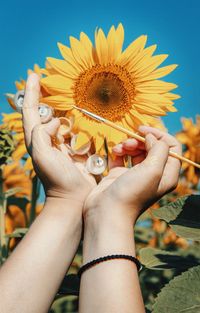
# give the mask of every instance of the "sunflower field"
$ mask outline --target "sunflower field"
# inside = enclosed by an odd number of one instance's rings
[[[170,65],[159,68],[160,64],[166,59],[168,55],[160,55],[152,56],[157,46],[145,48],[146,40],[145,35],[140,37],[130,44],[126,50],[122,51],[124,31],[121,23],[116,29],[112,27],[106,37],[101,29],[95,32],[95,48],[85,33],[80,33],[80,40],[70,37],[71,48],[60,43],[58,44],[63,60],[48,58],[44,69],[35,64],[33,71],[41,76],[41,97],[40,102],[52,108],[54,115],[60,118],[64,118],[60,136],[66,131],[65,119],[69,119],[73,125],[70,136],[74,138],[72,148],[82,155],[90,149],[101,156],[112,157],[112,147],[126,138],[124,134],[114,129],[100,125],[96,122],[86,117],[71,106],[74,103],[80,107],[115,122],[129,130],[137,131],[138,125],[143,124],[166,129],[160,118],[168,112],[175,112],[174,101],[180,97],[171,92],[177,85],[159,80],[159,79],[174,70],[177,65]],[[183,161],[178,185],[176,189],[165,196],[140,216],[134,229],[137,255],[144,267],[139,275],[145,306],[146,312],[161,313],[185,312],[192,313],[200,312],[200,170]],[[0,126],[0,261],[2,265],[26,233],[34,220],[43,208],[43,192],[41,184],[34,171],[31,159],[28,155],[25,146],[21,114],[16,106],[14,95],[6,93],[7,100],[13,109],[13,113],[2,114],[2,122]],[[80,244],[77,254],[57,293],[56,297],[49,312],[56,313],[78,312],[79,281],[77,277],[77,273],[82,263],[82,244]],[[200,116],[196,116],[195,121],[188,117],[182,117],[182,127],[176,136],[183,146],[183,155],[194,162],[200,163]],[[16,93],[25,90],[26,80],[16,81]],[[71,138],[64,136],[64,143],[69,145]]]

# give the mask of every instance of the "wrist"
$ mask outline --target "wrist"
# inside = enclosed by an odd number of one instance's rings
[[[63,226],[69,229],[69,227],[72,232],[76,232],[81,234],[82,230],[82,204],[78,202],[73,199],[65,199],[61,198],[47,197],[45,201],[43,212],[49,219],[60,222]]]
[[[133,221],[130,217],[123,214],[102,214],[105,212],[101,211],[98,215],[90,211],[88,215],[84,219],[84,233],[83,256],[83,263],[85,264],[93,259],[112,254],[125,254],[135,256],[134,230],[133,225]],[[106,209],[109,210],[109,208]]]
[[[110,199],[103,199],[105,200],[96,201],[96,203],[92,205],[88,206],[84,206],[83,212],[84,222],[84,223],[88,225],[88,227],[93,227],[97,231],[99,227],[101,229],[102,224],[105,224],[112,225],[119,228],[123,227],[123,225],[131,225],[132,228],[134,224],[135,224],[138,217],[138,212],[139,210],[133,207],[135,206],[131,205],[128,205],[119,203]]]
[[[77,188],[76,190],[72,190],[75,188],[72,188],[68,190],[64,190],[61,188],[52,187],[50,188],[45,188],[45,192],[47,200],[48,199],[57,199],[63,201],[71,202],[74,205],[83,209],[84,203],[90,191],[90,190],[86,185],[86,188],[79,188],[78,193],[77,195]]]
[[[65,193],[52,192],[48,192],[46,195],[45,204],[52,205],[56,206],[57,210],[59,210],[70,211],[68,210],[75,211],[80,210],[82,215],[82,211],[84,203],[84,198],[83,200],[81,196],[80,198],[74,195]]]

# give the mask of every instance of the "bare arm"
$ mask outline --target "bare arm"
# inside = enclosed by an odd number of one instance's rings
[[[73,258],[80,240],[82,228],[82,211],[84,200],[95,184],[95,179],[85,172],[83,165],[72,160],[62,145],[58,149],[51,145],[51,136],[55,135],[60,124],[59,119],[54,119],[46,124],[41,124],[38,109],[39,94],[40,90],[39,81],[39,77],[35,74],[31,74],[26,85],[26,90],[23,108],[23,119],[25,134],[26,145],[29,152],[31,154],[35,170],[43,183],[46,195],[46,202],[43,210],[33,224],[25,237],[17,247],[5,263],[0,270],[0,313],[43,313],[47,312],[62,280]]]
[[[138,274],[136,266],[133,262],[126,260],[119,260],[115,259],[101,263],[89,269],[83,273],[81,281],[80,309],[80,313],[86,312],[89,313],[95,312],[96,313],[131,313],[135,312],[140,313],[144,313],[145,311],[138,278]],[[115,254],[123,254],[135,256],[135,246],[133,236],[133,226],[131,220],[112,217],[107,216],[106,218],[102,217],[100,224],[90,220],[86,221],[86,227],[84,241],[84,245],[83,260],[84,264],[96,258],[103,256]],[[105,209],[110,210],[109,202]]]
[[[135,246],[133,236],[133,227],[139,215],[154,202],[167,192],[175,188],[178,180],[180,165],[179,161],[168,156],[169,149],[181,154],[181,146],[173,137],[156,129],[143,127],[141,130],[146,137],[146,147],[133,139],[127,141],[115,148],[115,153],[118,156],[112,165],[113,167],[110,172],[89,195],[85,203],[84,214],[85,229],[84,240],[83,262],[84,264],[97,258],[113,254],[126,254],[135,256]],[[85,271],[82,276],[80,294],[80,313],[144,313],[145,311],[140,289],[137,270],[135,264],[127,260],[111,260],[99,264]],[[120,167],[123,155],[126,154],[132,155],[135,166],[130,169]]]
[[[81,211],[77,203],[69,202],[64,199],[56,200],[51,199],[46,202],[43,210],[33,224],[25,237],[4,264],[0,271],[0,313],[40,313],[47,312],[58,290],[60,284],[72,261],[77,249],[80,240],[81,232]]]

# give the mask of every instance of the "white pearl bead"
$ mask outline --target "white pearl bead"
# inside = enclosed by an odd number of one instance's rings
[[[38,110],[41,120],[42,123],[46,123],[50,121],[52,119],[53,115],[53,109],[47,105],[45,104],[39,104]]]
[[[24,90],[20,90],[15,94],[14,99],[14,103],[16,107],[17,112],[22,113],[22,110],[24,98],[25,91]]]
[[[106,159],[96,154],[94,154],[89,157],[86,162],[86,168],[88,172],[94,175],[99,175],[103,173],[106,169],[107,165]]]

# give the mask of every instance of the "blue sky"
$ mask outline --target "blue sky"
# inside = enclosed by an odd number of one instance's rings
[[[0,90],[1,112],[12,112],[4,97],[5,92],[15,92],[14,81],[20,78],[26,78],[26,72],[28,68],[32,68],[35,62],[43,67],[46,56],[59,57],[57,42],[67,43],[70,35],[78,37],[80,31],[84,31],[92,38],[96,27],[101,27],[107,32],[112,24],[116,25],[121,21],[125,28],[125,47],[140,34],[148,34],[148,45],[156,43],[158,47],[156,52],[170,54],[165,64],[179,63],[179,67],[165,79],[180,85],[176,91],[182,98],[176,102],[178,113],[171,113],[165,119],[166,127],[173,133],[181,129],[180,117],[193,117],[200,112],[200,39],[199,33],[200,27],[200,1],[196,0],[153,0],[149,0],[97,1],[66,1],[62,0],[52,1],[27,1],[23,0],[13,1],[1,1],[0,20],[0,37],[1,43],[0,56],[0,71],[1,79]]]

